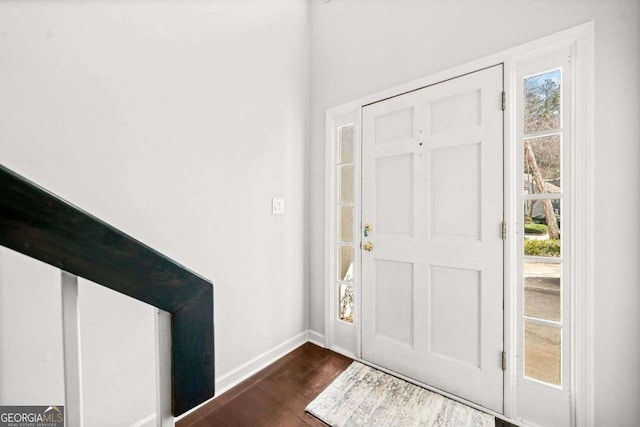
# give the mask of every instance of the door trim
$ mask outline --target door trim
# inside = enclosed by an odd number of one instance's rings
[[[572,180],[574,184],[572,202],[575,212],[581,212],[580,217],[574,216],[572,231],[574,238],[571,290],[573,307],[571,353],[572,375],[571,409],[573,426],[594,426],[593,353],[593,238],[590,232],[593,228],[594,184],[592,174],[594,144],[593,111],[594,75],[594,21],[586,23],[546,37],[367,96],[326,110],[325,204],[325,347],[356,358],[361,355],[360,340],[360,273],[355,278],[356,303],[352,345],[336,347],[334,337],[336,322],[335,317],[333,276],[335,271],[334,239],[335,215],[333,207],[335,195],[335,153],[334,149],[336,122],[349,116],[355,122],[355,177],[356,195],[355,236],[360,234],[360,175],[362,106],[409,92],[500,63],[504,64],[504,85],[506,93],[504,132],[504,195],[505,217],[508,226],[505,244],[504,279],[504,347],[507,354],[504,387],[504,414],[494,414],[517,421],[516,380],[516,364],[517,320],[516,297],[517,270],[514,256],[516,249],[515,226],[517,219],[515,212],[516,188],[516,151],[514,143],[516,136],[515,92],[516,78],[516,65],[520,61],[564,47],[570,47],[574,53],[573,120],[572,145],[573,163]],[[354,258],[360,266],[359,255]],[[450,395],[455,400],[462,400]]]

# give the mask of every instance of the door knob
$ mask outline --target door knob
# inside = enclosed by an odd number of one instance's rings
[[[373,244],[370,242],[365,242],[363,245],[363,249],[366,251],[372,251],[373,249]]]

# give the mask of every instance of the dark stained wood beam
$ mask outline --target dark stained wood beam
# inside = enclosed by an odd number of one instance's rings
[[[172,362],[173,406],[174,414],[181,414],[193,408],[193,402],[202,403],[202,390],[209,390],[213,393],[215,385],[214,376],[214,352],[213,295],[213,287],[209,287],[208,290],[187,305],[172,314]],[[201,321],[210,318],[209,322]],[[212,375],[204,375],[205,371]],[[199,386],[194,388],[194,383]],[[212,393],[208,398],[213,397]]]
[[[172,353],[173,415],[177,416],[214,396],[214,355],[213,284],[149,247],[6,168],[0,164],[0,241],[1,245],[159,308],[172,314]]]

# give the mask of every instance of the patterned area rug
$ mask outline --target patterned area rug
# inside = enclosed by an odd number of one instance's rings
[[[468,426],[479,427],[495,427],[494,417],[442,396],[357,362],[354,362],[313,401],[307,406],[306,411],[328,424],[335,427],[346,426],[413,426],[464,427]]]

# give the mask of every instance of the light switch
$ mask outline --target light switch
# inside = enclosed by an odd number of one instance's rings
[[[275,214],[284,214],[285,212],[285,203],[284,199],[276,198],[272,198],[272,213]]]

